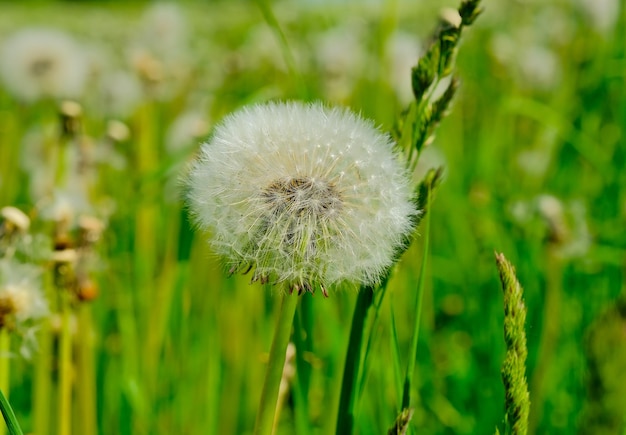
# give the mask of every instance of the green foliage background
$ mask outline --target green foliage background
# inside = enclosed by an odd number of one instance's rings
[[[444,119],[430,148],[440,150],[422,158],[424,165],[445,164],[445,178],[432,207],[429,264],[415,379],[413,433],[458,434],[492,433],[502,423],[504,396],[499,372],[504,354],[502,297],[493,253],[503,251],[516,266],[527,304],[528,372],[531,397],[531,426],[537,434],[622,433],[595,426],[588,400],[626,416],[626,395],[619,395],[626,361],[615,349],[626,344],[626,335],[602,331],[602,320],[625,290],[626,240],[626,148],[623,141],[626,122],[626,9],[622,6],[613,28],[599,30],[576,2],[555,1],[484,2],[485,13],[464,33],[456,65],[462,83],[449,117]],[[399,28],[423,43],[435,26],[442,1],[396,1],[359,3],[282,2],[271,5],[295,59],[293,74],[278,43],[269,50],[270,56],[252,60],[257,29],[264,28],[275,39],[255,4],[239,2],[177,3],[188,21],[190,71],[166,100],[146,97],[124,121],[131,129],[130,139],[114,146],[128,164],[122,171],[102,166],[91,198],[97,204],[110,199],[115,205],[98,248],[99,262],[93,273],[101,293],[89,306],[93,320],[98,434],[166,434],[247,433],[252,429],[277,307],[276,295],[242,276],[227,278],[201,235],[189,228],[184,205],[172,188],[198,145],[168,155],[165,146],[167,128],[194,98],[206,98],[205,115],[210,126],[239,106],[269,99],[320,99],[351,107],[390,131],[404,105],[394,94],[386,43]],[[414,300],[422,249],[419,238],[401,260],[391,279],[388,294],[364,336],[372,342],[358,407],[357,432],[364,434],[386,433],[400,409],[397,367],[405,367],[412,330]],[[324,298],[304,294],[297,320],[308,329],[297,382],[309,384],[304,403],[291,397],[282,412],[279,433],[306,433],[293,427],[299,412],[310,422],[310,433],[332,433],[355,293],[341,289]],[[0,5],[0,41],[23,26],[57,27],[111,51],[120,65],[146,4],[107,3],[8,3]],[[0,88],[0,206],[14,205],[30,213],[37,231],[51,231],[38,217],[29,187],[33,174],[19,168],[25,135],[35,128],[54,138],[58,128],[56,102],[21,103],[6,89]],[[349,81],[349,90],[339,97],[328,92],[324,65],[313,57],[316,33],[354,21],[366,30],[359,41],[370,57]],[[11,402],[26,433],[33,427],[33,361],[12,360]],[[105,135],[106,117],[101,113],[96,87],[89,87],[82,101],[85,133],[96,140]],[[555,196],[564,207],[560,222],[542,212],[545,195]],[[585,355],[585,342],[601,340],[606,334],[611,344]],[[393,358],[392,311],[401,359]],[[589,382],[612,394],[591,396]],[[592,368],[599,365],[613,367],[598,374]],[[545,80],[541,72],[553,65]]]

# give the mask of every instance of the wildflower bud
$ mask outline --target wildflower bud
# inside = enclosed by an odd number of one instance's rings
[[[75,249],[63,249],[61,250],[55,250],[52,255],[52,259],[54,263],[61,264],[72,264],[76,263],[78,259],[78,255]]]
[[[66,100],[61,103],[60,109],[60,113],[62,132],[63,136],[76,136],[80,131],[80,118],[82,114],[82,108],[78,102]]]
[[[28,216],[23,212],[17,208],[10,206],[5,206],[0,211],[0,215],[3,219],[2,225],[4,226],[4,231],[8,233],[13,232],[13,229],[23,232],[29,231],[30,224],[30,220]]]
[[[203,229],[211,229],[213,249],[224,257],[231,272],[255,267],[253,279],[285,284],[288,290],[299,294],[320,289],[325,296],[330,286],[345,283],[375,285],[393,263],[408,234],[412,231],[416,211],[404,163],[394,151],[393,143],[370,123],[345,110],[327,108],[319,104],[293,103],[260,104],[229,115],[217,128],[211,140],[204,144],[188,178],[190,208],[197,224]]]
[[[117,120],[109,120],[107,123],[106,134],[108,138],[112,141],[117,143],[126,141],[130,136],[130,130],[128,126],[122,122]]]
[[[98,297],[99,291],[97,284],[92,280],[88,278],[84,278],[79,280],[76,291],[77,298],[81,301],[86,302],[92,301]]]
[[[80,216],[78,225],[81,231],[81,236],[82,244],[90,245],[96,242],[100,237],[106,225],[99,219],[91,216]]]

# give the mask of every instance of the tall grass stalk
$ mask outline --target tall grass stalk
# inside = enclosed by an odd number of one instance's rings
[[[299,297],[295,294],[285,293],[282,298],[280,310],[270,351],[269,360],[261,395],[261,398],[254,430],[254,435],[271,435],[273,427],[279,388],[286,357],[286,351],[289,341],[294,318]]]

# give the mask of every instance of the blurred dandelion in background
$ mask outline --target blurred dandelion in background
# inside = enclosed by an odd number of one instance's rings
[[[5,328],[13,334],[23,338],[20,348],[20,352],[23,356],[29,357],[35,343],[31,330],[39,319],[48,314],[48,305],[43,293],[40,280],[42,270],[38,267],[28,264],[23,264],[13,259],[2,258],[0,262],[0,328]]]
[[[40,28],[24,28],[5,40],[0,52],[0,76],[8,90],[21,99],[30,102],[43,98],[60,98],[75,97],[81,94],[88,75],[88,65],[87,58],[78,43],[69,35],[59,30]]]
[[[380,132],[369,122],[346,110],[293,102],[252,106],[234,113],[216,128],[214,135],[203,147],[188,179],[190,208],[199,226],[212,231],[211,243],[215,252],[226,257],[231,272],[255,269],[252,280],[284,282],[293,290],[313,292],[319,285],[325,295],[329,286],[343,282],[370,284],[377,282],[394,260],[394,256],[412,228],[412,220],[416,213],[407,176],[389,138]]]

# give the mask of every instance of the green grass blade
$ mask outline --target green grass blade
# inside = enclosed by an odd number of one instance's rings
[[[398,396],[399,401],[401,401],[401,396],[403,389],[403,385],[401,375],[399,342],[398,337],[395,316],[393,309],[390,310],[391,332],[391,338],[390,343],[391,347],[394,377],[396,389]]]
[[[354,407],[356,396],[357,381],[361,366],[361,358],[362,340],[368,312],[373,302],[374,292],[371,287],[362,287],[359,291],[352,321],[347,353],[344,368],[338,413],[336,432],[338,434],[352,434],[354,425]]]
[[[417,287],[417,292],[415,310],[415,320],[411,345],[404,383],[403,391],[402,404],[401,409],[407,409],[410,405],[410,396],[413,377],[417,355],[417,349],[421,317],[423,295],[424,291],[429,245],[430,219],[430,213],[426,213],[425,220],[423,255],[419,279]],[[431,185],[426,191],[426,210],[430,210],[431,192]]]
[[[0,390],[0,410],[2,413],[8,429],[10,435],[24,435],[21,429],[13,411],[9,403],[5,397],[3,392]]]

